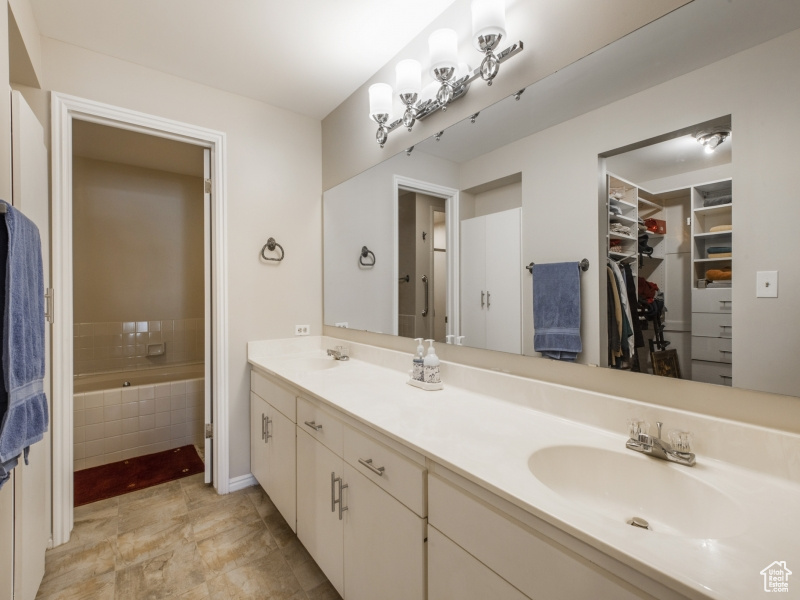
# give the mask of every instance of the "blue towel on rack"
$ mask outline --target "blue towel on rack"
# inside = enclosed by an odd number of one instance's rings
[[[4,484],[23,453],[27,464],[29,446],[42,439],[49,426],[48,404],[43,388],[43,379],[45,372],[45,334],[43,273],[39,229],[20,212],[3,202],[7,207],[4,226],[0,225],[0,279],[5,285],[0,286],[0,299],[4,307],[2,319],[2,353],[3,389],[0,395],[0,488]]]
[[[580,269],[577,262],[534,264],[532,273],[533,277],[534,350],[550,358],[567,361],[574,361],[582,349],[580,333]]]

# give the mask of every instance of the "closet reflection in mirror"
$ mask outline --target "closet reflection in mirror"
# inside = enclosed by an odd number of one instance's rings
[[[488,349],[491,328],[466,335],[471,322],[470,310],[480,309],[481,291],[490,292],[491,309],[500,299],[486,280],[470,289],[471,268],[488,259],[484,277],[508,265],[501,283],[520,286],[520,307],[503,313],[521,318],[514,326],[521,346],[505,350],[534,357],[533,280],[524,265],[579,261],[588,257],[591,267],[580,275],[581,351],[576,363],[609,366],[606,259],[610,254],[631,264],[632,276],[656,284],[664,296],[663,330],[657,339],[650,320],[639,350],[640,372],[653,373],[649,340],[670,342],[682,378],[800,396],[800,371],[791,362],[800,349],[796,315],[800,313],[800,268],[792,251],[797,219],[796,145],[800,130],[795,98],[800,94],[800,73],[793,59],[800,53],[800,10],[784,12],[742,3],[715,5],[693,2],[527,88],[518,101],[510,97],[445,130],[439,142],[432,138],[417,144],[411,154],[401,153],[324,192],[324,324],[398,335],[400,271],[398,249],[398,180],[440,187],[446,203],[446,332],[467,344]],[[490,261],[486,243],[470,242],[470,220],[490,215],[519,211],[520,252],[504,251],[512,260]],[[735,134],[688,172],[681,148],[699,150],[692,128],[725,115]],[[617,235],[609,246],[609,174],[619,180],[623,199],[636,216],[630,241]],[[634,148],[644,139],[675,149],[671,158],[652,165],[645,149],[636,166]],[[665,234],[650,233],[639,259],[638,217],[665,222]],[[765,290],[756,287],[762,272],[778,272],[778,297],[760,297]],[[356,258],[365,244],[379,257],[374,269],[360,270]],[[513,204],[501,202],[487,210],[489,196],[513,189],[517,195]],[[728,207],[705,206],[705,200],[733,195]],[[485,197],[484,208],[470,207],[470,195]],[[651,144],[648,151],[663,156],[661,145]],[[757,10],[759,28],[748,27]],[[668,131],[682,134],[667,140]]]

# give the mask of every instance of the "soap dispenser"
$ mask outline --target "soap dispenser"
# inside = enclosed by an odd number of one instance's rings
[[[433,344],[434,340],[432,339],[424,340],[430,344],[424,359],[424,383],[435,384],[441,383],[440,372],[440,361],[434,350]]]
[[[413,360],[413,364],[412,379],[418,381],[424,381],[424,356],[423,338],[415,338],[415,340],[418,344]]]

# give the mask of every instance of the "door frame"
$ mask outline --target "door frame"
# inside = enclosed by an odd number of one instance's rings
[[[458,336],[460,329],[459,297],[457,292],[460,278],[459,262],[460,213],[459,190],[399,175],[393,175],[392,194],[392,237],[393,241],[392,286],[393,335],[398,335],[399,327],[399,231],[399,198],[401,191],[411,191],[445,199],[447,251],[447,298],[446,303],[448,320],[445,334]]]
[[[51,98],[52,212],[52,273],[55,296],[54,306],[52,379],[53,383],[52,445],[53,451],[53,541],[55,547],[68,541],[73,526],[73,287],[72,220],[72,120],[81,120],[191,144],[210,149],[212,161],[211,236],[211,267],[213,275],[211,294],[212,311],[206,314],[206,331],[211,333],[211,354],[205,358],[211,362],[214,438],[212,462],[215,487],[221,495],[229,492],[229,403],[227,290],[226,179],[226,137],[225,133],[53,91]]]

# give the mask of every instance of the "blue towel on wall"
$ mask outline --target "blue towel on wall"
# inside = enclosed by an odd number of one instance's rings
[[[580,271],[577,261],[567,263],[533,264],[533,278],[534,350],[550,358],[567,361],[574,361],[582,349],[580,334]]]
[[[3,389],[0,395],[0,482],[1,488],[23,452],[27,463],[29,446],[42,439],[49,426],[48,404],[43,388],[43,379],[45,372],[45,333],[43,273],[39,229],[20,212],[3,202],[7,207],[4,227],[0,222],[0,274],[5,285],[0,286],[0,306],[4,306],[2,320],[2,349]]]

